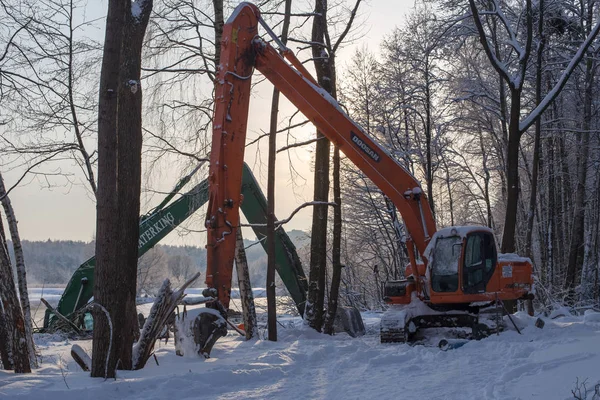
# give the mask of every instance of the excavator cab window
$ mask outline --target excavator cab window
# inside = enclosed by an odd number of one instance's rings
[[[461,250],[462,242],[460,236],[450,236],[448,237],[441,237],[437,239],[433,252],[431,281],[432,289],[436,292],[457,292],[459,285],[458,276],[459,259],[461,255]]]
[[[485,292],[487,283],[492,275],[494,267],[496,263],[497,255],[493,236],[487,232],[473,232],[467,236],[467,239],[464,258],[463,279],[463,292],[469,294]]]

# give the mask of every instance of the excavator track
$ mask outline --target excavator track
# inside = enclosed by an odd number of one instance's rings
[[[404,343],[408,342],[408,338],[409,336],[405,328],[395,329],[391,328],[380,328],[380,343]]]
[[[423,335],[419,333],[426,329],[446,329],[450,332],[457,329],[467,328],[471,331],[461,332],[462,338],[479,340],[497,332],[502,327],[493,321],[486,318],[480,319],[479,313],[473,313],[456,311],[444,312],[436,312],[430,309],[428,313],[415,316],[410,308],[406,309],[401,308],[399,309],[391,309],[382,316],[380,327],[380,343],[409,343],[418,342],[423,339]]]

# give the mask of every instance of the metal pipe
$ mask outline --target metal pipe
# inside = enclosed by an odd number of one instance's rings
[[[260,19],[258,20],[261,25],[267,32],[275,42],[277,44],[281,51],[285,51],[289,50],[285,45],[262,18],[258,18]]]

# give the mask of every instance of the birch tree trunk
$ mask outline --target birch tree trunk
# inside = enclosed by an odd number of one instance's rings
[[[4,370],[11,370],[14,368],[12,359],[12,355],[11,342],[9,338],[9,333],[6,325],[7,323],[3,307],[0,307],[0,361]],[[4,304],[3,303],[0,298],[0,305]]]
[[[21,308],[18,301],[17,293],[14,282],[12,268],[7,247],[5,234],[1,218],[0,219],[0,298],[1,308],[4,318],[4,328],[7,334],[12,358],[12,364],[16,373],[27,373],[31,372],[30,358],[27,343],[27,339],[25,331],[25,324]]]
[[[24,319],[24,325],[30,362],[32,368],[37,368],[37,361],[32,333],[32,324],[31,311],[28,293],[24,256],[17,224],[17,220],[11,203],[6,191],[2,175],[0,172],[0,198],[7,220],[12,241],[16,264],[17,277],[17,281],[19,292],[19,297]]]
[[[334,201],[336,205],[334,209],[333,228],[332,259],[332,268],[331,287],[329,295],[328,304],[324,327],[324,333],[334,335],[334,323],[338,307],[339,291],[341,280],[342,265],[341,262],[341,242],[342,230],[341,195],[340,172],[340,151],[337,145],[334,149],[333,164],[333,191]]]
[[[243,241],[242,232],[241,228],[236,230],[236,238],[235,262],[238,279],[238,284],[240,292],[240,297],[242,305],[245,336],[247,340],[252,339],[256,334],[257,321],[254,301],[250,279],[246,254]]]

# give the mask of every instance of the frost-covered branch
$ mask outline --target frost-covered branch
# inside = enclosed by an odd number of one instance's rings
[[[566,84],[572,73],[582,59],[600,31],[600,18],[586,39],[582,44],[575,55],[571,60],[569,64],[563,72],[559,80],[538,105],[519,125],[519,130],[524,133],[542,114],[558,96]]]
[[[313,143],[326,138],[323,136],[319,137],[300,142],[295,143],[287,145],[277,150],[277,154],[278,153],[288,150],[292,148],[304,146]]]
[[[275,229],[279,228],[282,225],[290,222],[293,217],[302,209],[306,207],[311,206],[322,205],[337,206],[337,204],[333,202],[314,201],[304,203],[298,207],[292,212],[288,218],[281,220],[275,221]],[[257,227],[266,227],[268,224],[240,224],[240,226]]]
[[[493,68],[512,86],[514,86],[514,82],[508,71],[507,66],[498,59],[495,53],[492,49],[481,21],[479,12],[475,3],[475,0],[469,0],[469,4],[472,14],[475,25],[479,34],[480,40],[483,46],[485,52],[489,59],[491,63]]]
[[[334,54],[347,35],[351,28],[355,17],[359,6],[361,2],[361,0],[357,0],[354,7],[351,12],[350,17],[348,21],[344,30],[339,37],[333,47],[332,51]]]

